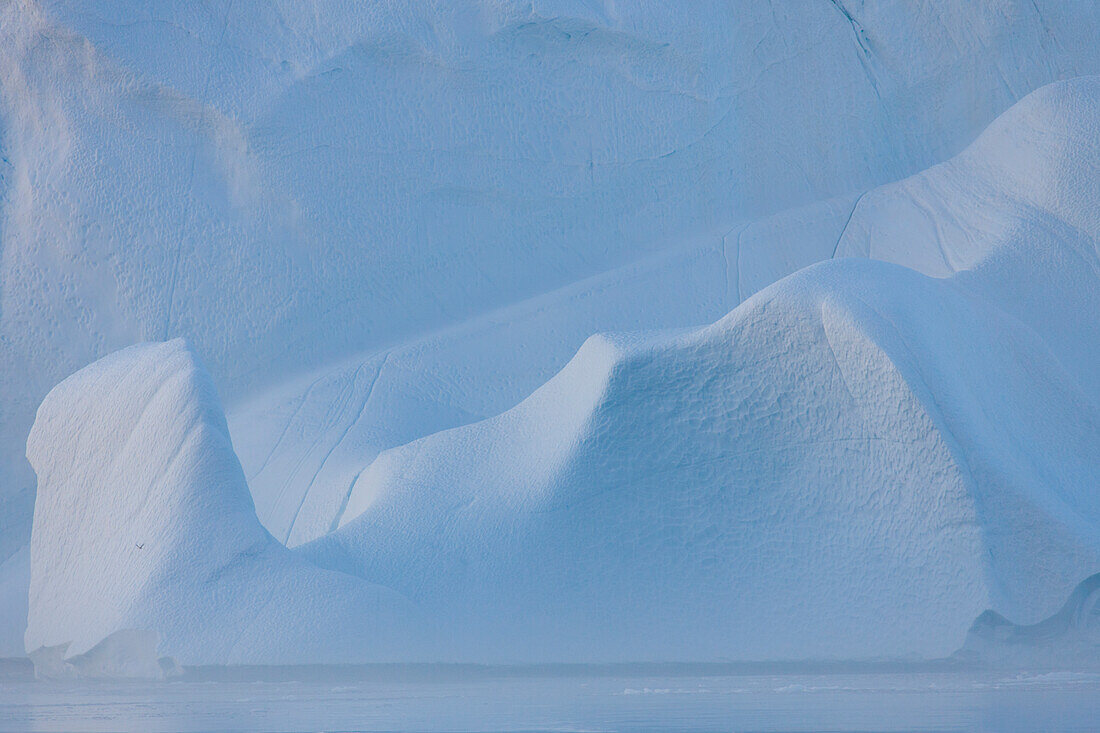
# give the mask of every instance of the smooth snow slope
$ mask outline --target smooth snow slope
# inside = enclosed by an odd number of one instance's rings
[[[275,536],[295,546],[335,529],[356,477],[380,450],[408,442],[428,433],[471,422],[503,412],[551,376],[589,335],[611,325],[623,327],[643,322],[654,328],[700,323],[725,311],[724,260],[710,242],[661,254],[380,352],[370,353],[318,369],[230,408],[228,420],[263,523]],[[665,293],[668,297],[640,298],[645,293]]]
[[[122,671],[148,674],[148,663],[166,655],[183,664],[250,662],[276,664],[302,660],[334,662],[412,654],[415,610],[395,593],[342,574],[323,571],[294,556],[259,524],[210,378],[181,339],[162,344],[144,344],[121,350],[79,371],[54,388],[40,407],[28,445],[28,456],[39,478],[31,546],[30,609],[25,644],[41,672],[94,674],[117,671],[100,660],[122,659]]]

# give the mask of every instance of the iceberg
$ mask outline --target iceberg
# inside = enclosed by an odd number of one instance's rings
[[[1034,624],[1016,624],[994,611],[987,611],[978,617],[968,633],[963,647],[955,656],[962,661],[998,667],[1010,666],[1040,668],[1056,668],[1071,665],[1087,668],[1095,668],[1100,660],[1100,573],[1088,577],[1078,585],[1062,607],[1053,615]]]
[[[391,358],[406,369],[431,346],[408,344],[400,355],[346,365],[329,409],[335,438],[320,462],[340,448],[341,481],[296,543],[290,541],[309,496],[293,494],[277,541],[261,523],[210,377],[183,341],[133,346],[97,361],[55,387],[39,409],[27,448],[39,482],[32,533],[28,649],[54,668],[125,669],[117,650],[144,645],[143,658],[180,664],[350,661],[597,662],[945,658],[983,635],[987,620],[1003,617],[1022,627],[1044,622],[1100,563],[1100,333],[1088,313],[1100,312],[1100,192],[1093,183],[1100,162],[1100,79],[1084,78],[1046,86],[1017,103],[960,155],[910,178],[763,222],[737,246],[821,226],[836,234],[829,257],[758,289],[711,326],[592,335],[561,370],[512,408],[388,448],[365,437],[343,442],[375,399]],[[312,438],[293,416],[329,388],[321,378],[283,394],[289,420],[264,460],[278,467],[282,452]],[[784,261],[763,258],[772,272]]]
[[[1057,79],[1099,73],[1100,6],[1082,2],[940,2],[933,8],[903,0],[630,2],[475,0],[434,4],[408,0],[362,3],[158,3],[135,0],[9,0],[0,14],[0,586],[25,586],[36,479],[23,453],[36,408],[52,387],[77,369],[125,346],[186,335],[216,378],[262,524],[280,541],[297,547],[333,529],[358,471],[382,450],[506,411],[557,373],[592,332],[698,326],[718,320],[747,296],[795,270],[830,256],[862,191],[917,173],[958,153],[993,119],[1029,92]],[[26,607],[18,592],[0,604],[0,654],[21,654]]]
[[[259,525],[211,379],[183,340],[129,347],[97,361],[56,386],[40,407],[28,443],[28,456],[39,478],[31,545],[29,611],[25,644],[39,671],[46,676],[112,674],[147,676],[180,664],[287,663],[302,660],[340,662],[369,657],[382,660],[415,650],[416,610],[397,593],[342,574],[322,570],[295,556]]]

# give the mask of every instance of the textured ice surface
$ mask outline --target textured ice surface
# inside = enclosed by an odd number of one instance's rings
[[[259,524],[210,379],[181,339],[162,344],[134,346],[112,354],[73,375],[52,390],[39,409],[28,445],[28,456],[39,478],[31,546],[30,608],[26,647],[43,673],[146,673],[162,655],[186,664],[247,662],[284,663],[300,659],[337,662],[366,657],[391,658],[395,648],[408,655],[416,648],[403,632],[417,617],[409,605],[395,593],[342,574],[323,571],[294,556]],[[135,669],[133,658],[146,660]]]
[[[1100,164],[1100,79],[1088,78],[1046,86],[1015,105],[959,156],[910,179],[773,218],[740,238],[743,247],[769,228],[784,236],[822,224],[839,252],[863,255],[808,266],[753,294],[720,321],[705,327],[592,336],[562,370],[511,410],[377,453],[388,436],[357,427],[388,369],[411,370],[420,353],[414,343],[370,361],[343,364],[287,391],[285,428],[264,460],[277,475],[303,470],[283,454],[306,440],[328,440],[346,481],[309,530],[319,538],[288,551],[260,526],[209,380],[181,342],[134,347],[103,359],[54,388],[39,411],[27,452],[40,475],[32,553],[29,651],[71,644],[62,653],[79,656],[121,630],[157,631],[162,652],[183,663],[413,659],[494,662],[931,658],[948,656],[964,643],[975,619],[988,610],[1024,626],[1054,615],[1080,581],[1100,568],[1100,394],[1097,323],[1079,314],[1100,312],[1100,194],[1093,181]],[[266,506],[291,537],[309,503],[275,499]],[[332,424],[318,439],[296,415],[323,407]],[[507,323],[555,318],[526,302]],[[463,343],[461,332],[440,332],[433,343]],[[412,607],[425,621],[417,629],[402,621]],[[120,510],[141,520],[119,526]],[[477,329],[463,344],[477,351]]]
[[[1100,400],[1094,300],[1095,132],[1078,113],[1060,138],[1069,104],[1030,107],[985,135],[1002,143],[906,182],[862,192],[945,160],[1027,92],[1055,79],[1100,71],[1100,9],[1089,3],[1022,0],[915,5],[905,0],[763,2],[492,2],[266,3],[12,0],[0,14],[0,655],[22,653],[35,477],[22,454],[36,408],[52,385],[96,358],[136,342],[187,335],[212,368],[262,525],[292,547],[337,528],[373,459],[387,448],[500,414],[553,376],[593,332],[692,326],[715,321],[745,298],[797,269],[836,255],[871,256],[940,277],[975,265],[1001,273],[973,284],[998,310],[1036,332],[1091,405]],[[1073,455],[1063,469],[1038,461],[1027,434],[1000,446],[989,464],[1026,485],[1084,475]],[[1014,257],[988,257],[995,245],[1027,248]],[[999,439],[991,433],[967,450],[976,456]],[[1058,291],[1043,286],[1056,268]]]
[[[1100,567],[1100,481],[1097,324],[1083,315],[1100,307],[1096,171],[1100,80],[1051,85],[1021,101],[960,157],[907,181],[867,193],[836,246],[905,261],[911,268],[854,258],[812,266],[756,294],[713,327],[667,336],[593,337],[562,372],[512,411],[385,452],[356,478],[338,531],[306,548],[318,561],[398,589],[419,603],[464,619],[466,655],[490,637],[504,650],[606,659],[941,656],[958,648],[976,614],[990,607],[1022,624],[1053,614],[1077,583]]]
[[[891,265],[851,261],[812,269],[765,291],[713,328],[642,344],[594,339],[558,378],[501,418],[446,432],[385,453],[359,478],[347,509],[357,517],[310,549],[312,556],[398,590],[461,625],[460,655],[492,653],[591,659],[745,658],[945,656],[958,647],[975,616],[988,607],[1021,619],[1051,612],[1079,579],[1100,565],[1095,457],[1088,448],[1100,439],[1094,410],[1038,339],[1018,336],[1016,324],[963,289]],[[1008,455],[1020,442],[1033,446],[1024,467]]]
[[[593,331],[698,325],[718,319],[742,298],[790,270],[827,256],[852,194],[913,173],[955,154],[998,114],[1032,89],[1057,78],[1099,71],[1100,12],[1092,3],[1014,0],[993,3],[827,2],[512,2],[271,3],[11,0],[0,9],[0,558],[5,584],[27,575],[18,551],[29,539],[34,479],[22,453],[35,408],[53,384],[102,355],[137,342],[186,335],[205,357],[232,412],[230,419],[264,524],[282,541],[307,542],[331,527],[359,467],[347,455],[375,452],[509,408],[556,372]],[[796,216],[773,238],[750,221],[830,199],[829,223],[803,234]],[[4,653],[16,653],[21,613],[16,602],[2,616]],[[668,258],[684,248],[693,264],[673,267]]]

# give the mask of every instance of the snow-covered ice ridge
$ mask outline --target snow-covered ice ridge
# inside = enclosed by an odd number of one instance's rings
[[[158,671],[158,657],[226,663],[256,661],[275,663],[392,655],[396,628],[404,628],[417,617],[416,609],[394,592],[310,564],[276,541],[259,523],[211,380],[182,340],[138,345],[107,356],[60,383],[42,403],[28,442],[28,456],[39,478],[31,547],[30,614],[25,643],[37,666],[50,674],[145,674]],[[346,643],[362,634],[370,645],[350,648]]]
[[[910,178],[870,190],[844,207],[827,201],[757,224],[734,236],[737,247],[798,232],[832,232],[827,258],[764,287],[709,327],[593,336],[560,372],[510,410],[383,451],[348,449],[340,460],[355,469],[310,541],[289,550],[261,527],[209,378],[182,341],[131,347],[81,370],[53,390],[40,408],[27,451],[40,480],[32,535],[28,650],[50,665],[97,671],[139,632],[157,635],[155,652],[181,664],[416,660],[481,662],[936,658],[991,636],[983,627],[1003,617],[1022,627],[1067,614],[1063,606],[1080,582],[1100,570],[1100,352],[1100,273],[1100,78],[1045,85],[999,118],[961,155]],[[365,408],[386,365],[415,347],[351,367]],[[269,463],[301,441],[290,418],[265,459]],[[326,372],[300,392],[299,408],[331,375]],[[692,250],[664,261],[691,271]],[[254,485],[255,507],[276,505]]]

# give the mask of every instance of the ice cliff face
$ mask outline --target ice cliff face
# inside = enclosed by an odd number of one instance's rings
[[[1086,168],[1047,170],[1049,146],[1025,161],[1008,154],[968,177],[928,178],[865,192],[948,159],[1013,102],[1052,80],[1099,72],[1100,9],[1089,3],[1024,0],[914,4],[905,0],[765,2],[413,2],[170,3],[13,0],[0,7],[0,655],[22,653],[35,477],[23,453],[36,408],[54,384],[101,356],[134,343],[185,335],[205,358],[227,404],[228,420],[263,527],[291,547],[317,539],[340,525],[362,473],[382,450],[500,414],[551,378],[593,332],[694,326],[715,321],[748,296],[800,268],[837,255],[871,256],[941,275],[974,265],[994,241],[1029,241],[1031,227],[1065,226],[1060,236],[1092,241],[1079,195],[1092,190]],[[997,299],[998,305],[1039,330],[1085,391],[1095,391],[1094,360],[1072,356],[1096,337],[1069,301],[1036,294],[1025,255],[1000,280],[1019,297]],[[1050,189],[1033,218],[1003,211],[998,167],[1014,160]],[[1088,292],[1087,266],[1062,285]],[[1053,321],[1077,328],[1054,338],[1044,331]]]
[[[812,265],[761,289],[709,327],[591,337],[559,373],[510,410],[383,451],[345,441],[371,405],[386,369],[409,368],[431,345],[462,342],[461,330],[323,373],[307,385],[265,460],[275,466],[311,436],[296,416],[320,391],[337,390],[329,402],[340,460],[351,475],[316,526],[317,539],[288,551],[259,527],[209,382],[179,343],[131,349],[98,362],[55,388],[40,410],[28,450],[41,482],[33,535],[29,651],[72,643],[76,656],[122,631],[156,631],[162,654],[189,661],[331,660],[337,648],[358,660],[579,661],[941,657],[1016,627],[989,618],[1029,626],[1055,615],[1077,584],[1100,569],[1100,378],[1100,332],[1088,313],[1100,312],[1100,144],[1100,79],[1087,78],[1046,86],[1010,109],[960,155],[907,180],[779,215],[726,238],[764,269],[784,267],[758,244],[808,231],[806,255],[834,234],[829,252],[857,256]],[[158,577],[183,577],[186,582],[129,584],[124,577],[150,577],[144,558],[96,530],[114,517],[114,505],[143,518],[132,525],[159,538]],[[264,618],[261,632],[226,642],[217,616],[241,610]],[[176,609],[205,597],[210,583],[219,589],[201,625],[178,623]],[[306,633],[300,605],[317,597],[337,621]],[[194,424],[211,438],[176,462],[173,448]],[[496,328],[540,322],[553,299]],[[269,587],[287,587],[285,596],[258,611],[253,597]],[[693,271],[691,249],[664,260],[676,274]],[[342,640],[345,618],[369,625],[354,645]],[[750,283],[735,255],[722,275],[727,282]],[[264,570],[251,559],[253,542],[278,559]],[[422,621],[414,632],[398,619],[402,608],[415,608]],[[117,567],[100,592],[83,579]],[[82,592],[96,612],[85,616],[72,609]],[[147,423],[136,445],[128,445],[129,426]],[[465,343],[472,349],[494,329],[488,324]],[[228,579],[204,566],[243,568]],[[73,545],[81,558],[52,567]],[[191,532],[204,533],[201,552],[193,548]],[[206,503],[228,507],[206,518]],[[344,369],[350,382],[325,382]],[[146,584],[155,603],[133,590]],[[630,272],[644,282],[648,264]]]
[[[37,404],[52,385],[93,359],[134,342],[186,335],[206,357],[231,407],[354,353],[368,372],[379,352],[467,323],[491,349],[502,338],[545,342],[502,374],[456,348],[428,378],[454,387],[437,399],[400,373],[400,360],[383,370],[367,415],[382,425],[359,442],[377,450],[508,408],[553,374],[594,330],[708,323],[734,306],[738,292],[721,282],[718,242],[726,231],[773,213],[899,179],[955,154],[998,114],[1033,88],[1061,77],[1100,72],[1094,46],[1100,20],[1091,4],[1023,1],[940,3],[928,10],[903,0],[766,2],[624,3],[542,0],[535,2],[210,3],[66,2],[15,0],[0,10],[0,187],[3,191],[0,341],[0,477],[6,558],[26,541],[34,481],[21,452]],[[499,324],[514,305],[557,291],[556,305],[584,296],[576,326],[534,324],[522,334],[488,333],[480,317]],[[706,276],[652,277],[639,289],[594,285],[695,240]],[[326,444],[284,488],[298,498],[317,490],[317,503],[350,479],[337,461],[311,481]],[[275,507],[260,512],[279,539],[308,540],[330,524],[330,511],[305,512],[300,530]],[[241,438],[245,466],[265,491],[285,491],[252,455]],[[310,434],[328,434],[324,413],[299,412]],[[265,413],[278,437],[280,405]]]

